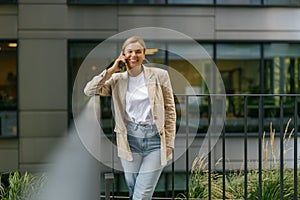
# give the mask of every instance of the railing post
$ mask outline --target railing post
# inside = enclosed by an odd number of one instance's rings
[[[280,199],[283,200],[284,200],[284,166],[284,141],[283,134],[284,136],[284,131],[283,122],[284,118],[283,101],[283,97],[284,96],[280,95]]]
[[[186,100],[185,98],[186,104],[186,192],[187,190],[186,195],[186,199],[188,200],[189,198],[189,150],[188,146],[189,136],[189,97],[190,96],[186,95]]]
[[[258,160],[259,180],[258,178],[259,184],[258,199],[261,200],[262,198],[262,162],[262,139],[264,128],[264,96],[260,95],[259,98],[259,126],[258,143]]]
[[[244,166],[244,199],[247,200],[248,193],[247,186],[248,188],[247,179],[248,164],[247,159],[248,161],[247,154],[247,148],[248,130],[247,131],[248,123],[248,112],[247,108],[248,104],[248,96],[244,96],[244,161],[245,159]]]
[[[297,200],[298,198],[298,164],[298,143],[297,145],[298,139],[297,141],[298,133],[298,96],[295,96],[294,103],[294,129],[295,127],[294,136],[294,200]]]
[[[110,200],[110,184],[114,182],[114,174],[112,173],[106,173],[104,174],[105,180],[105,200]]]

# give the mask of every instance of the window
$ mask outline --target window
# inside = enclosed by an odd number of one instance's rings
[[[17,136],[17,44],[14,40],[10,42],[0,42],[0,67],[1,71],[0,76],[0,138],[7,137],[13,137]]]
[[[0,0],[0,4],[3,3],[17,3],[17,0]]]
[[[69,117],[71,120],[73,116],[71,111],[72,111],[72,105],[71,101],[72,97],[72,92],[76,93],[80,93],[79,94],[83,92],[82,90],[78,91],[73,91],[73,89],[78,71],[82,63],[86,57],[94,47],[100,43],[96,41],[95,42],[91,41],[89,42],[69,42],[69,59],[68,57],[69,63],[69,91],[68,89],[69,95],[68,93],[69,99]],[[76,110],[80,111],[82,106],[83,103],[84,105],[84,101],[82,102],[77,102],[77,104],[73,106]],[[87,82],[87,77],[82,77],[83,81],[83,82]],[[95,68],[91,68],[91,70],[95,70]]]
[[[264,0],[264,4],[267,5],[300,5],[300,1],[298,0]]]
[[[300,90],[299,88],[300,74],[299,75],[300,67],[300,54],[299,56],[300,48],[300,44],[280,43],[270,43],[264,45],[264,87],[264,93],[269,94],[299,94]],[[270,117],[279,117],[280,113],[279,106],[280,108],[280,98],[276,96],[271,96],[264,100],[267,106],[265,109],[265,113]],[[286,97],[283,99],[284,109],[284,116],[289,118],[293,117],[294,109],[294,102],[293,98]]]
[[[260,79],[259,77],[260,71],[260,44],[243,44],[241,43],[237,44],[225,43],[223,44],[217,44],[217,65],[219,70],[221,74],[225,85],[226,93],[232,94],[253,93],[260,93],[259,83]]]
[[[207,4],[213,4],[213,0],[184,0],[186,1],[180,0],[168,0],[168,4],[187,4],[185,5],[192,4],[200,5],[202,4],[206,5]]]
[[[264,78],[265,82],[265,93],[279,94],[290,93],[300,93],[299,86],[299,72],[300,62],[299,64],[300,57],[299,53],[300,49],[300,44],[278,43],[272,43],[264,45],[264,50],[265,76]]]
[[[260,5],[261,1],[262,0],[217,0],[216,3],[222,5]]]
[[[260,93],[260,69],[261,71],[260,62],[261,57],[260,54],[260,44],[242,43],[221,43],[217,45],[216,51],[217,61],[217,66],[221,74],[224,83],[227,96],[227,104],[226,109],[227,113],[227,117],[226,132],[243,132],[244,128],[242,123],[244,114],[244,99],[239,96],[229,95],[232,94],[251,94]],[[252,113],[250,117],[256,118],[258,117],[257,112],[258,109],[257,98],[249,99],[249,104],[254,106],[255,112],[249,111],[247,112]],[[249,121],[249,129],[252,129],[252,125]],[[256,120],[253,125],[257,124]]]

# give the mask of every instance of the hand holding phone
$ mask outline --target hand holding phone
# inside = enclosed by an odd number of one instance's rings
[[[120,60],[118,64],[119,69],[120,67],[120,72],[122,72],[126,71],[126,62],[125,64],[126,60],[125,62],[121,60]],[[122,51],[120,54],[120,57],[126,56],[125,55]]]
[[[125,63],[123,61],[119,61],[119,64],[118,65],[120,69],[122,69],[126,67]]]
[[[108,71],[109,69],[109,73],[123,72],[126,71],[126,63],[125,63],[126,61],[123,53],[121,52],[120,56],[109,64],[106,68]]]

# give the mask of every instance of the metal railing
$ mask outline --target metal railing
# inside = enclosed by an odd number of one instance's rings
[[[285,170],[287,169],[293,172],[293,196],[289,198],[295,200],[299,198],[298,191],[298,147],[299,105],[300,103],[299,94],[226,94],[226,109],[227,115],[224,127],[220,135],[218,143],[215,146],[207,155],[206,161],[207,163],[206,168],[200,173],[206,172],[208,176],[207,185],[208,195],[206,199],[215,199],[212,194],[213,190],[212,186],[215,172],[222,177],[222,199],[227,199],[228,175],[233,171],[239,171],[243,179],[243,199],[248,199],[249,193],[249,172],[257,171],[258,191],[258,199],[263,199],[265,190],[263,186],[264,179],[263,174],[265,170],[271,170],[278,169],[279,175],[279,185],[280,199],[284,200],[288,199],[284,195],[286,183]],[[180,192],[185,199],[195,198],[190,195],[191,180],[192,170],[190,164],[196,158],[191,158],[190,147],[190,138],[192,134],[199,141],[206,137],[205,130],[209,125],[211,116],[210,106],[211,98],[218,95],[176,95],[179,105],[179,116],[180,124],[185,124],[184,132],[178,132],[177,136],[180,140],[185,141],[186,150],[183,156],[184,162],[180,164],[183,170],[176,170],[177,161],[173,161],[167,172],[171,177],[167,184],[171,184],[171,186],[167,186],[165,191],[168,195],[164,197],[154,197],[160,199],[175,199]],[[189,100],[192,98],[199,98],[200,113],[198,115],[201,121],[207,121],[205,128],[197,128],[195,133],[189,127],[190,116],[190,112],[195,111],[190,109],[191,104]],[[235,149],[234,145],[227,145],[233,139],[241,145],[243,154],[235,160],[239,168],[228,167],[228,157],[230,157],[229,147]],[[273,141],[271,148],[274,148],[274,140],[278,145],[278,157],[268,155],[266,143],[267,138]],[[184,186],[181,190],[175,189],[175,174],[184,172],[185,179],[181,180],[185,182]],[[109,198],[116,199],[121,198],[116,190],[112,190]],[[233,121],[241,129],[232,131],[233,126],[229,126],[229,121]],[[286,140],[289,140],[292,152],[287,155]],[[216,162],[221,161],[221,167],[215,167]],[[273,127],[280,129],[274,133]],[[208,108],[203,112],[202,107]],[[255,167],[251,166],[252,163],[256,163]],[[221,160],[216,156],[221,155]],[[273,162],[278,162],[275,167]],[[231,108],[235,105],[235,109]],[[287,135],[287,131],[291,132]],[[251,141],[251,146],[248,145]],[[119,183],[114,182],[115,185]]]

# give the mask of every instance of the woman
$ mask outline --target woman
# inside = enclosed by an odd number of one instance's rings
[[[172,157],[172,151],[174,146],[176,123],[176,114],[173,93],[168,73],[164,70],[157,68],[147,67],[142,64],[145,57],[146,46],[142,38],[134,36],[127,39],[122,46],[122,53],[115,61],[112,66],[106,69],[99,75],[94,77],[86,86],[84,91],[87,96],[91,96],[97,94],[104,96],[112,96],[114,108],[115,124],[115,128],[118,152],[124,170],[126,182],[129,190],[129,195],[130,199],[138,200],[151,199],[156,185],[158,181],[163,168]],[[126,72],[119,73],[122,69],[122,62],[125,63]]]

